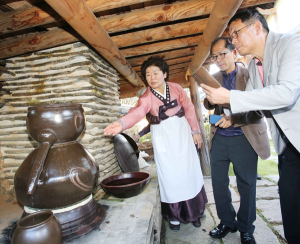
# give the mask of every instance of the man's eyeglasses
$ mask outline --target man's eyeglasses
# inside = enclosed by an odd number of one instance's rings
[[[219,55],[213,55],[210,57],[211,61],[215,61],[218,59],[216,58],[223,59],[224,59],[226,54],[230,51],[226,51],[228,52],[217,54]]]
[[[238,33],[243,29],[255,23],[254,21],[253,23],[251,23],[243,27],[238,30],[233,32],[229,37],[228,41],[231,43],[232,43],[234,37],[236,39],[238,37]]]

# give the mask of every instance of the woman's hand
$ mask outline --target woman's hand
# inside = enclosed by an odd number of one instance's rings
[[[138,142],[140,138],[139,134],[137,134],[132,137],[135,142]]]
[[[198,149],[200,149],[202,144],[201,139],[201,138],[200,134],[194,134],[193,137],[194,142],[198,147]]]
[[[104,130],[104,134],[106,135],[110,135],[114,136],[122,131],[123,127],[121,122],[120,121],[116,121],[107,126]]]

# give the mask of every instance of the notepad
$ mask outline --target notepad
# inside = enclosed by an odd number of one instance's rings
[[[197,72],[192,75],[194,79],[195,79],[198,84],[204,84],[214,88],[218,88],[221,87],[220,83],[212,76],[209,73],[204,67],[200,67],[197,71]]]

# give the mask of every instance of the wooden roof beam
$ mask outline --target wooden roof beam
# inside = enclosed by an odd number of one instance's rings
[[[112,37],[113,40],[118,47],[125,47],[142,44],[152,42],[164,40],[177,37],[187,36],[195,34],[199,34],[203,32],[207,23],[208,17],[204,19],[190,21],[177,24],[170,25],[159,27],[154,28],[150,28],[146,30],[120,35]]]
[[[187,72],[187,76],[195,73],[201,66],[209,55],[211,43],[217,37],[221,36],[226,28],[229,21],[237,11],[243,1],[244,0],[216,0],[215,5],[211,13],[204,32],[199,44],[195,52],[194,57],[189,67]]]
[[[47,3],[41,3],[37,6],[33,6],[30,8],[23,10],[19,10],[11,11],[0,16],[0,34],[10,33],[12,32],[52,23],[58,21],[62,20],[61,16],[56,13]],[[116,8],[144,2],[148,1],[150,0],[119,0],[115,1],[107,0],[86,0],[86,3],[91,10],[95,12],[103,11]],[[44,11],[45,8],[48,11]]]
[[[132,12],[111,17],[104,19],[99,19],[100,23],[105,29],[106,31],[110,33],[127,30],[143,26],[147,26],[163,22],[172,21],[184,18],[188,18],[210,13],[212,8],[212,6],[206,3],[208,0],[202,1],[195,0],[191,1],[181,2],[175,4],[163,5],[153,7],[146,9],[132,11]],[[15,39],[8,38],[0,41],[0,59],[6,58],[44,49],[66,44],[76,42],[82,39],[71,29],[56,28],[47,32],[22,35],[20,38],[13,38]],[[248,7],[256,4],[260,4],[268,2],[274,2],[274,0],[245,0],[241,6]],[[119,43],[118,38],[121,38],[116,36],[115,41]],[[140,40],[131,41],[135,43]],[[145,33],[141,35],[147,35],[148,39],[149,36]],[[0,22],[0,31],[1,29],[1,20]]]
[[[135,86],[144,86],[144,84],[136,73],[128,63],[124,57],[99,22],[95,16],[86,4],[84,0],[45,0],[59,14],[92,46],[126,78],[130,82]]]
[[[192,47],[190,47],[177,50],[168,51],[155,54],[156,55],[166,60],[188,56],[193,55],[196,49],[196,46]],[[154,55],[152,54],[150,55],[146,55],[138,57],[128,58],[127,57],[127,61],[132,65],[130,66],[141,66],[142,63],[150,57]]]
[[[214,0],[190,0],[183,2],[176,2],[172,4],[164,4],[143,9],[135,10],[129,13],[122,14],[104,19],[103,18],[99,19],[102,26],[109,32],[123,31],[130,29],[166,22],[210,14],[215,2]],[[55,22],[61,19],[53,13],[49,7],[46,13],[43,9],[38,9],[34,9],[11,13],[0,16],[0,34],[9,33],[20,30],[34,27]],[[89,7],[95,10],[95,12],[102,10],[124,6],[140,2],[146,2],[143,0],[121,0],[117,1],[105,0],[86,0]],[[274,0],[245,0],[241,6],[243,8],[249,7],[254,5],[263,4],[276,1]],[[124,28],[119,28],[121,24]]]
[[[168,50],[186,47],[193,46],[197,45],[200,42],[202,35],[196,35],[198,36],[186,37],[180,38],[168,41],[164,41],[162,42],[139,46],[130,48],[122,49],[121,52],[124,56],[128,58],[129,57],[148,54],[149,53],[154,53]]]

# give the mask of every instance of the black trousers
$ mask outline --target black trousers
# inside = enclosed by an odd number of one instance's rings
[[[282,163],[282,167],[280,176],[279,181],[279,185],[280,199],[282,215],[285,237],[289,244],[300,244],[300,154],[289,141],[285,149],[281,155]]]
[[[255,228],[253,223],[256,219],[256,192],[257,164],[258,156],[244,135],[230,137],[226,137],[216,134],[213,139],[210,153],[212,181],[213,190],[218,216],[222,224],[232,228],[237,227],[240,232],[246,232],[253,233]],[[229,178],[228,173],[230,162],[232,162],[236,176],[238,190],[240,194],[240,206],[237,215],[232,205],[231,194],[229,188]]]

